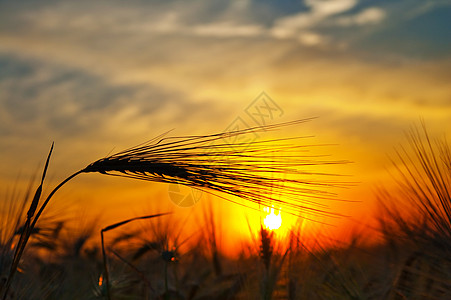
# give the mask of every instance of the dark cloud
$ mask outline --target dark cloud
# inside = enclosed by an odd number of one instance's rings
[[[384,54],[394,54],[425,59],[435,59],[441,57],[450,57],[451,49],[451,34],[448,32],[451,25],[451,5],[447,6],[433,6],[428,9],[421,12],[416,12],[411,8],[412,13],[403,15],[399,13],[400,8],[393,12],[387,23],[378,30],[369,35],[365,36],[353,45],[354,47],[361,50],[376,52]]]
[[[88,45],[94,49],[108,51],[121,45],[111,45],[118,40],[123,45],[132,46],[144,43],[156,34],[192,37],[200,34],[204,39],[259,36],[275,39],[289,38],[308,46],[329,47],[333,49],[346,49],[350,52],[363,51],[375,56],[381,56],[394,53],[403,56],[419,56],[432,59],[438,55],[445,56],[449,53],[451,39],[446,28],[450,26],[451,12],[449,1],[433,1],[405,0],[401,1],[337,0],[322,1],[318,0],[294,1],[244,1],[204,0],[192,2],[174,0],[172,1],[128,1],[125,7],[121,1],[47,1],[31,2],[7,1],[1,4],[0,14],[1,34],[29,37],[46,40],[58,37],[63,41],[69,39],[79,44]]]
[[[45,127],[40,129],[56,133],[70,135],[82,134],[87,131],[100,130],[112,119],[126,109],[135,107],[130,119],[148,116],[150,121],[152,115],[157,114],[163,110],[169,105],[180,106],[186,105],[185,109],[189,111],[189,105],[185,104],[182,96],[176,93],[172,93],[150,85],[120,85],[108,83],[101,78],[74,70],[16,59],[10,56],[0,56],[0,103],[3,113],[7,115],[12,128],[17,125],[32,128],[39,124]],[[7,128],[3,128],[2,132],[12,132]]]

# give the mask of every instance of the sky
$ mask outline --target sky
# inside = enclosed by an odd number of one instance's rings
[[[397,147],[405,142],[405,133],[423,119],[430,133],[439,136],[449,134],[451,127],[451,1],[404,0],[394,1],[335,0],[183,1],[2,1],[0,6],[0,180],[4,196],[15,184],[26,183],[42,166],[51,143],[56,144],[49,171],[50,186],[91,162],[110,153],[141,143],[170,130],[177,135],[216,133],[238,126],[258,126],[260,122],[275,123],[314,117],[310,123],[285,131],[290,135],[314,135],[314,143],[332,144],[325,150],[335,159],[351,160],[352,164],[331,171],[349,176],[356,186],[343,192],[341,196],[356,203],[335,204],[331,207],[357,221],[374,210],[373,195],[376,185],[389,185],[389,158]],[[59,202],[82,211],[100,211],[107,221],[140,213],[143,198],[171,203],[166,186],[86,176],[61,192]],[[252,117],[252,111],[263,103],[271,103],[274,114],[261,120]],[[238,228],[245,221],[241,220],[234,223]]]

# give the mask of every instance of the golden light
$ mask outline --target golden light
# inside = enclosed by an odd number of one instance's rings
[[[98,285],[101,287],[103,284],[103,277],[102,273],[99,277]]]
[[[267,214],[263,221],[263,222],[267,229],[274,230],[275,230],[281,227],[282,221],[281,212],[280,210],[281,209],[277,210],[277,215],[275,212],[274,207],[268,208],[270,207],[265,207],[264,210]]]

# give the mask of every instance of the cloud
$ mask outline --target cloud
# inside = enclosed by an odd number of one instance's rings
[[[162,13],[162,14],[150,20],[143,20],[141,19],[133,20],[121,26],[122,30],[125,30],[131,32],[145,32],[168,33],[173,33],[182,30],[183,26],[180,22],[179,15],[177,12],[173,11]]]
[[[370,7],[354,15],[337,18],[335,22],[338,25],[342,26],[363,25],[370,25],[377,24],[383,21],[387,16],[385,11],[379,8],[375,7]]]
[[[334,15],[348,11],[352,8],[357,4],[357,0],[306,0],[305,2],[307,6],[311,7],[312,11],[311,14],[324,17]]]
[[[451,6],[451,4],[449,0],[436,0],[434,1],[422,1],[416,5],[409,8],[406,12],[403,17],[407,19],[412,19],[417,18],[425,14],[427,14],[437,9],[445,9],[450,6]]]
[[[296,41],[299,45],[322,49],[330,49],[338,52],[343,50],[350,51],[355,46],[380,32],[392,32],[391,27],[399,27],[403,19],[402,11],[412,11],[412,5],[404,0],[391,5],[386,1],[379,2],[378,7],[370,6],[369,2],[354,0],[308,0],[297,3],[290,1],[273,2],[237,1],[211,1],[201,0],[194,3],[181,1],[148,2],[132,1],[126,8],[116,1],[97,1],[95,5],[87,6],[87,2],[75,2],[62,1],[51,6],[43,4],[38,5],[31,11],[24,7],[15,9],[14,14],[0,13],[4,26],[0,31],[3,47],[7,48],[8,41],[31,37],[37,39],[31,44],[38,44],[36,52],[49,39],[72,40],[79,44],[89,44],[93,46],[92,51],[102,50],[103,40],[121,40],[121,45],[111,47],[112,51],[127,44],[133,47],[140,42],[142,49],[157,36],[166,38],[173,37],[189,39],[219,39],[252,38]],[[392,42],[386,49],[394,47]],[[395,19],[391,16],[400,16]],[[69,31],[71,36],[66,36]]]
[[[315,46],[324,44],[328,42],[327,38],[319,34],[312,32],[306,31],[304,31],[300,33],[299,32],[298,39],[301,43],[301,44],[309,46]]]
[[[222,22],[218,23],[203,24],[195,26],[188,31],[194,34],[202,36],[223,37],[250,37],[262,35],[264,31],[262,26],[257,25],[235,24],[232,22]]]
[[[24,21],[23,27],[1,31],[3,53],[14,53],[12,61],[19,58],[46,65],[52,65],[62,69],[39,67],[40,76],[17,76],[16,81],[25,85],[15,87],[17,96],[23,99],[37,99],[27,104],[38,112],[49,111],[62,116],[59,120],[54,120],[56,127],[65,126],[63,120],[68,120],[81,111],[85,113],[103,111],[114,114],[125,106],[125,100],[129,95],[131,109],[123,116],[133,115],[139,111],[158,114],[172,106],[174,114],[179,118],[178,107],[205,104],[206,99],[215,99],[215,106],[223,108],[225,101],[241,102],[237,95],[244,93],[250,99],[265,86],[282,86],[287,90],[310,92],[301,81],[310,82],[310,78],[318,80],[313,84],[338,91],[350,86],[352,81],[365,77],[365,71],[356,72],[344,83],[340,79],[347,71],[347,67],[340,66],[360,59],[353,56],[351,48],[348,56],[332,56],[327,48],[317,52],[304,49],[298,45],[319,46],[340,42],[323,27],[333,25],[325,21],[339,21],[346,26],[372,24],[383,21],[388,15],[382,8],[370,7],[362,10],[355,0],[326,1],[310,0],[306,2],[308,9],[276,20],[273,27],[267,27],[257,22],[233,20],[205,21],[205,15],[196,20],[193,9],[170,9],[175,6],[184,8],[184,2],[169,2],[152,10],[145,6],[129,7],[123,11],[121,6],[108,6],[104,14],[99,14],[96,7],[92,10],[80,8],[76,9],[67,4],[50,9],[46,8],[20,14],[19,21]],[[15,111],[11,116],[25,120],[34,116],[28,112]],[[45,98],[66,99],[65,105],[58,102],[46,102]],[[280,69],[284,61],[295,69]],[[248,3],[237,10],[253,9]],[[369,79],[362,86],[373,89]],[[145,98],[153,99],[155,107],[146,102]],[[288,85],[277,80],[278,75],[285,79]],[[13,89],[2,86],[13,96]],[[91,99],[90,103],[73,97]],[[384,85],[381,79],[376,85]],[[340,82],[341,87],[336,87],[336,82]],[[185,110],[194,111],[195,107]],[[61,81],[56,84],[56,77]],[[297,83],[290,80],[296,78]]]
[[[154,126],[158,121],[170,124],[185,119],[188,115],[197,115],[199,107],[189,101],[189,97],[174,91],[169,91],[151,84],[120,84],[108,82],[108,78],[104,78],[81,71],[70,69],[55,65],[18,59],[13,57],[0,55],[0,88],[2,92],[0,99],[0,111],[8,118],[2,118],[0,131],[2,140],[17,136],[22,136],[33,140],[44,135],[62,139],[91,136],[104,137],[135,135],[147,135],[146,131]]]
[[[348,11],[356,5],[358,1],[352,0],[308,0],[304,3],[311,9],[307,12],[301,12],[294,15],[281,18],[277,20],[273,29],[275,32],[283,30],[287,32],[294,33],[301,29],[306,29],[314,27],[324,20],[331,16]]]
[[[277,38],[294,38],[303,44],[308,46],[323,45],[327,43],[329,39],[326,35],[315,32],[314,28],[320,25],[331,17],[335,15],[343,13],[353,8],[357,4],[357,0],[306,0],[305,3],[310,10],[307,12],[301,12],[294,15],[280,18],[276,21],[274,26],[270,29],[270,33]]]

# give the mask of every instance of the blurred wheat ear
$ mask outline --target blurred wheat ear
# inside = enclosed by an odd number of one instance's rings
[[[38,206],[43,182],[52,150],[50,151],[39,188],[29,210],[27,220],[28,228],[16,249],[11,271],[6,284],[8,290],[14,273],[31,233],[43,211],[55,193],[70,180],[83,173],[97,173],[157,182],[175,183],[206,190],[214,193],[218,192],[240,197],[244,200],[266,206],[277,204],[284,207],[286,212],[306,216],[305,214],[325,216],[335,215],[327,211],[323,200],[334,199],[335,195],[324,189],[337,184],[311,180],[297,179],[297,176],[311,174],[300,168],[314,165],[344,163],[346,162],[317,161],[318,157],[300,156],[295,152],[308,146],[299,146],[294,143],[297,138],[288,138],[249,142],[240,142],[239,137],[258,132],[269,131],[306,122],[311,119],[305,119],[290,122],[209,135],[155,139],[149,142],[98,160],[71,175],[56,186],[39,208],[38,212],[34,215]],[[293,177],[281,178],[281,174],[289,174]],[[6,300],[7,290],[2,297]],[[284,195],[283,201],[277,195]]]
[[[392,246],[394,254],[398,258],[398,252],[405,248],[409,249],[405,264],[400,266],[399,273],[391,288],[389,299],[450,299],[451,291],[451,275],[450,271],[451,259],[451,154],[449,144],[445,138],[433,140],[429,134],[424,122],[418,127],[413,128],[408,134],[408,147],[402,147],[397,153],[397,159],[392,161],[395,168],[394,176],[398,189],[393,192],[386,189],[380,189],[378,196],[382,207],[380,218],[381,230],[387,242]]]
[[[137,217],[125,220],[108,226],[104,228],[100,231],[101,237],[101,243],[102,253],[104,268],[105,275],[106,297],[107,299],[111,299],[111,294],[108,268],[107,259],[104,243],[104,233],[106,232],[122,226],[128,223],[132,222],[136,220],[140,220],[149,219],[166,215],[169,213],[159,213],[161,214],[157,214]],[[120,257],[117,253],[116,256]]]
[[[46,176],[47,171],[51,155],[53,151],[54,144],[52,143],[46,162],[41,179],[40,184],[36,190],[33,198],[27,213],[26,221],[22,227],[23,228],[18,242],[15,250],[13,259],[11,265],[10,271],[6,283],[1,287],[5,289],[3,299],[5,299],[8,297],[8,293],[14,274],[18,267],[20,259],[22,255],[28,240],[32,233],[34,228],[35,222],[31,222],[34,215],[38,206],[39,201],[41,197],[43,186],[44,180]]]
[[[386,236],[393,236],[401,234],[405,238],[416,241],[420,245],[446,250],[450,256],[451,242],[451,153],[448,142],[444,139],[434,141],[430,137],[423,122],[421,129],[415,128],[411,130],[408,136],[409,148],[402,148],[398,153],[398,161],[394,163],[396,170],[395,179],[399,188],[399,194],[402,199],[398,199],[386,190],[381,190],[379,196],[385,215],[385,219],[381,218],[382,228],[386,230]],[[403,204],[407,203],[410,207],[402,212],[391,203]],[[406,211],[411,215],[406,215]]]

